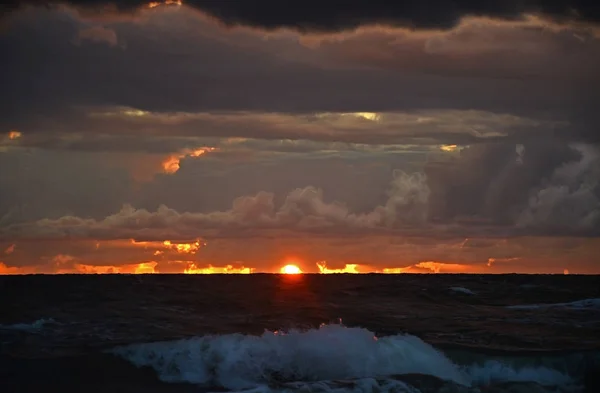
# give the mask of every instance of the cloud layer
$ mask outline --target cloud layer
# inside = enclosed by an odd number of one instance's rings
[[[123,130],[137,126],[122,118],[98,119],[90,115],[110,111],[107,107],[128,108],[130,113],[170,114],[170,124],[221,121],[221,127],[195,127],[196,132],[229,134],[241,115],[253,112],[252,122],[261,111],[266,122],[273,121],[266,115],[276,113],[313,115],[364,112],[399,112],[398,119],[418,111],[459,113],[474,110],[488,117],[517,116],[522,122],[502,131],[511,135],[533,129],[535,124],[546,129],[538,132],[590,139],[596,138],[593,128],[599,123],[593,104],[598,98],[599,79],[595,71],[600,65],[600,46],[594,37],[573,29],[551,30],[536,18],[518,22],[500,22],[477,18],[464,20],[451,31],[417,32],[400,28],[368,27],[352,32],[329,35],[301,35],[288,32],[267,33],[248,29],[226,30],[200,14],[183,9],[146,9],[136,21],[96,22],[70,9],[47,10],[27,9],[14,15],[9,26],[0,38],[0,48],[10,61],[4,63],[0,79],[12,98],[1,109],[3,128],[26,132],[69,132],[71,127],[86,133],[88,120],[100,126],[110,121]],[[326,138],[326,132],[313,133],[303,117],[295,128],[313,138]],[[466,127],[460,133],[471,133],[479,127]],[[270,137],[286,137],[281,130]],[[39,116],[28,116],[34,110]],[[268,130],[255,135],[263,137]]]
[[[6,3],[0,33],[0,82],[5,93],[0,110],[0,240],[2,248],[0,272],[98,271],[212,271],[275,270],[295,254],[305,270],[436,271],[599,271],[589,252],[600,234],[600,163],[597,103],[600,99],[600,47],[597,9],[582,2],[554,2],[552,6],[535,1],[402,3],[394,6],[381,2],[349,2],[343,10],[311,2],[296,3],[204,1],[143,3],[134,1],[65,1],[44,8],[27,1]],[[164,246],[166,240],[182,244],[208,243],[193,254]]]
[[[456,154],[448,154],[437,160],[433,158],[426,165],[424,173],[408,174],[402,171],[394,171],[385,202],[362,213],[353,212],[340,201],[326,201],[323,190],[312,186],[292,190],[278,207],[273,192],[261,191],[254,195],[237,197],[227,211],[180,212],[161,204],[154,212],[126,205],[117,213],[101,219],[67,216],[28,223],[9,223],[7,218],[0,234],[4,239],[27,238],[72,238],[118,239],[129,238],[146,240],[262,236],[262,231],[283,230],[341,235],[345,233],[379,234],[383,231],[398,231],[400,235],[422,235],[426,229],[433,236],[513,235],[534,234],[559,235],[598,235],[600,227],[600,198],[599,185],[600,155],[597,149],[586,146],[564,146],[559,144],[531,145],[481,144],[466,148]]]
[[[285,4],[272,0],[259,0],[250,5],[244,2],[226,2],[210,0],[186,0],[184,4],[211,15],[228,25],[248,25],[266,29],[283,28],[290,28],[302,31],[336,31],[346,29],[352,29],[365,24],[384,24],[427,29],[452,28],[462,17],[475,15],[505,20],[519,19],[523,14],[534,13],[555,22],[585,22],[596,25],[600,20],[600,12],[588,2],[569,0],[556,1],[551,4],[533,0],[512,0],[499,2],[485,1],[481,2],[436,0],[424,3],[420,1],[408,1],[392,4],[385,1],[352,1],[344,4],[344,8],[315,1],[294,1]],[[104,9],[109,5],[117,12],[127,14],[141,8],[154,7],[161,5],[180,5],[181,1],[150,2],[137,0],[122,0],[110,2],[103,0],[68,0],[64,3],[93,10]],[[4,6],[7,10],[15,9],[19,4],[44,4],[44,1],[17,1],[8,1]]]

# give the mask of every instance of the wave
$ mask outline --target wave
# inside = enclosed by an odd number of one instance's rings
[[[341,325],[324,325],[319,328],[304,331],[274,332],[267,331],[260,336],[238,334],[207,336],[164,342],[133,344],[116,348],[110,351],[139,367],[148,366],[155,370],[162,381],[174,383],[189,383],[234,390],[271,388],[275,384],[290,389],[299,384],[309,391],[335,391],[338,387],[344,391],[391,391],[406,392],[419,391],[394,376],[414,374],[426,375],[464,387],[481,386],[499,382],[533,382],[541,385],[556,386],[574,383],[570,376],[560,371],[538,366],[520,368],[494,360],[482,364],[458,365],[440,351],[416,337],[409,335],[397,335],[378,338],[366,329],[345,327]]]
[[[541,304],[519,305],[507,306],[507,308],[512,309],[528,310],[550,308],[566,308],[578,310],[586,310],[593,309],[600,310],[600,298],[594,298],[590,299],[585,299],[571,302],[561,303],[545,304]]]
[[[0,324],[0,329],[9,330],[25,331],[28,332],[38,331],[42,329],[49,324],[56,324],[55,320],[51,318],[43,318],[35,321],[31,323],[20,323],[8,325],[4,325]]]
[[[475,295],[475,292],[467,288],[461,287],[450,287],[449,290],[451,291],[460,293],[468,295]]]
[[[500,382],[533,382],[545,386],[562,386],[567,385],[573,382],[572,378],[568,375],[560,371],[546,367],[540,366],[525,366],[520,368],[516,368],[512,365],[503,363],[496,360],[489,360],[481,364],[475,364],[469,365],[463,368],[470,377],[473,383],[477,385],[489,385]]]

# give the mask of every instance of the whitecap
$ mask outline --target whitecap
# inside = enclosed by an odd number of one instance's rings
[[[360,328],[350,328],[339,325],[325,325],[320,328],[303,331],[277,332],[266,332],[260,336],[237,334],[205,336],[175,341],[135,344],[115,348],[111,352],[124,358],[139,367],[146,366],[152,367],[163,382],[189,383],[232,390],[272,391],[273,386],[279,386],[284,391],[296,390],[302,384],[302,391],[376,391],[413,392],[413,388],[393,376],[412,374],[425,374],[463,386],[482,386],[497,382],[533,382],[545,385],[558,385],[571,383],[571,378],[567,375],[546,367],[518,367],[493,360],[479,364],[458,366],[440,351],[416,337],[409,335],[397,335],[378,338],[370,331]]]
[[[320,328],[305,331],[267,332],[260,336],[238,334],[201,337],[176,341],[131,345],[117,348],[113,351],[138,366],[149,366],[155,369],[161,379],[167,382],[184,382],[235,389],[251,388],[261,384],[282,381],[318,381],[368,378],[387,375],[415,373],[424,373],[462,384],[469,385],[469,378],[460,369],[439,351],[415,336],[401,335],[378,338],[369,330],[358,328],[348,328],[338,325],[325,325]]]

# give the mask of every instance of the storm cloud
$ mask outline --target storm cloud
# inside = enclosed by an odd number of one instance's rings
[[[0,50],[5,54],[0,81],[10,97],[0,108],[3,129],[17,128],[25,132],[87,132],[90,113],[106,112],[110,107],[153,113],[181,114],[207,118],[218,112],[242,113],[290,114],[347,113],[361,112],[406,114],[422,111],[478,111],[482,113],[518,116],[542,127],[541,134],[557,134],[576,139],[596,140],[598,119],[592,103],[598,100],[600,45],[592,36],[582,39],[576,30],[548,30],[537,20],[506,23],[467,19],[450,31],[422,33],[401,29],[368,28],[345,34],[300,36],[294,33],[279,32],[271,33],[245,29],[228,31],[203,16],[187,12],[184,5],[179,9],[151,9],[143,11],[138,22],[93,22],[71,9],[26,9],[11,18],[12,22],[0,38]],[[243,132],[225,121],[219,127],[198,125],[195,132],[228,135]],[[315,135],[307,125],[291,135],[297,139],[302,132],[309,138],[324,138],[323,133]],[[132,128],[131,121],[117,125],[103,124],[105,129]],[[263,138],[269,130],[268,123],[266,129],[255,135]],[[476,129],[467,125],[462,132],[468,133]],[[503,132],[511,134],[520,131],[506,128]],[[280,132],[270,137],[287,137]]]

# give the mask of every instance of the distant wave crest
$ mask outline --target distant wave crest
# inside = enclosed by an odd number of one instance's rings
[[[0,329],[9,330],[25,331],[29,332],[36,331],[43,329],[46,325],[50,324],[54,324],[57,322],[51,318],[42,318],[30,323],[19,323],[7,325],[0,325]]]
[[[593,309],[600,310],[600,298],[594,298],[590,299],[586,299],[570,302],[563,303],[543,304],[516,305],[506,307],[510,309],[529,310],[551,308],[558,308],[556,307],[565,308],[579,310],[586,310]]]

